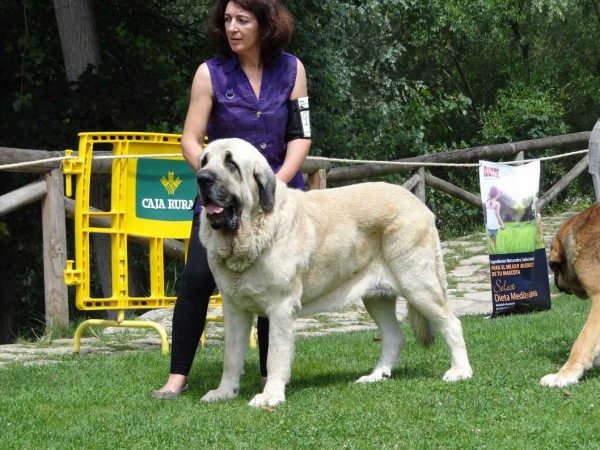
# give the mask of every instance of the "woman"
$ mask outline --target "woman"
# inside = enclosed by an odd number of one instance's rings
[[[499,228],[504,230],[504,224],[500,215],[500,210],[501,204],[497,199],[502,195],[501,191],[496,186],[492,186],[490,190],[486,204],[486,224],[488,235],[490,239],[490,245],[492,250],[497,250],[497,239]]]
[[[278,178],[292,187],[302,189],[304,185],[300,169],[311,147],[306,76],[303,64],[294,56],[281,51],[289,41],[293,27],[293,19],[287,10],[275,0],[218,0],[209,25],[209,33],[217,45],[219,56],[208,60],[199,67],[192,83],[191,97],[182,138],[182,153],[192,170],[198,171],[198,161],[205,135],[211,140],[235,137],[249,141],[264,155]],[[159,390],[153,392],[152,398],[173,399],[188,390],[187,378],[204,326],[209,298],[215,288],[215,281],[208,267],[206,252],[199,240],[199,225],[201,205],[196,204],[186,266],[183,271],[173,318],[171,368],[167,383]],[[261,384],[266,381],[266,360],[268,345],[268,320],[259,317],[257,326],[259,345]]]

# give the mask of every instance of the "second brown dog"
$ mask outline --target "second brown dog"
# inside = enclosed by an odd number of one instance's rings
[[[569,359],[557,373],[544,376],[540,382],[543,386],[556,387],[562,387],[577,383],[582,377],[585,371],[591,370],[594,365],[594,361],[600,353],[600,205],[598,203],[565,221],[561,226],[552,243],[549,265],[554,274],[554,281],[559,290],[568,294],[573,294],[582,299],[590,298],[592,302],[591,311],[579,335],[572,348]]]

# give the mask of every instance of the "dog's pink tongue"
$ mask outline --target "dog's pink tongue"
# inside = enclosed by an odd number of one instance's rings
[[[206,210],[208,215],[217,214],[223,212],[223,207],[218,206],[213,203],[209,203],[208,205],[205,205]]]

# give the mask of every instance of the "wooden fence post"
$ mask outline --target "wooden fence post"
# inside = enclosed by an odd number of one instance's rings
[[[66,266],[66,229],[64,195],[64,186],[62,170],[58,167],[44,176],[47,186],[47,195],[42,201],[43,251],[45,290],[45,302],[46,332],[50,332],[54,328],[60,328],[68,326],[69,321],[68,312],[68,292],[63,273]]]
[[[326,189],[326,170],[320,169],[315,172],[307,176],[308,181],[307,186],[308,190]]]
[[[514,161],[524,161],[524,153],[525,152],[521,151],[517,153],[514,158]],[[522,164],[515,164],[515,166],[520,165]]]
[[[420,167],[417,172],[420,178],[418,183],[415,188],[415,194],[419,199],[422,203],[426,203],[426,180],[425,169],[424,167]]]
[[[599,119],[591,133],[589,141],[589,173],[591,174],[595,193],[596,202],[600,202],[600,121]]]

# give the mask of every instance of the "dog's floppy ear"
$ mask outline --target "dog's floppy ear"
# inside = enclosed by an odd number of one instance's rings
[[[565,251],[561,241],[560,240],[558,234],[553,240],[551,245],[551,249],[548,262],[550,267],[554,272],[558,271],[563,262],[565,262],[566,258]]]
[[[270,167],[265,164],[255,163],[254,170],[254,177],[258,187],[259,199],[262,209],[266,212],[271,211],[274,207],[275,201],[276,178]]]

